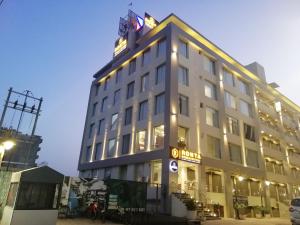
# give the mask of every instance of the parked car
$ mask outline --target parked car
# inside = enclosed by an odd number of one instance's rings
[[[298,197],[293,199],[292,199],[290,208],[289,208],[291,223],[292,221],[292,225],[300,225],[300,197]]]

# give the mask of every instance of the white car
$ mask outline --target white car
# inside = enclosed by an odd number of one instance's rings
[[[294,198],[291,202],[291,205],[289,209],[290,213],[290,217],[292,224],[293,225],[300,225],[300,197],[298,197]]]

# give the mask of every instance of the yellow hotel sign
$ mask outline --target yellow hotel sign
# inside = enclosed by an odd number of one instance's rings
[[[171,147],[170,149],[171,153],[170,151],[171,158],[181,160],[195,163],[199,163],[201,162],[201,158],[200,154],[186,150],[174,148],[175,147]]]
[[[121,38],[118,39],[115,44],[114,52],[114,56],[115,56],[121,53],[122,51],[126,49],[127,45],[127,39],[125,39],[121,37]]]

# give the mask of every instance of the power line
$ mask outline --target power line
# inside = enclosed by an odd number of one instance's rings
[[[5,0],[1,0],[0,3],[0,8],[1,6],[4,1]]]

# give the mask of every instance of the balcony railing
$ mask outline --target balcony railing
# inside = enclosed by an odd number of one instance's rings
[[[224,193],[224,186],[217,186],[217,185],[209,187],[209,185],[206,185],[206,190],[207,192],[220,193]]]

